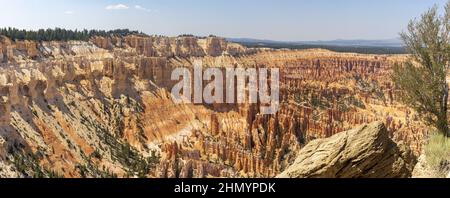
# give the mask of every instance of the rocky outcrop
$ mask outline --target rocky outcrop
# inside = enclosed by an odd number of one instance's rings
[[[415,159],[409,151],[393,142],[388,136],[387,131],[383,123],[376,122],[371,124],[365,125],[349,131],[343,132],[326,139],[320,139],[312,141],[299,152],[298,157],[293,164],[278,176],[281,178],[399,178],[410,177],[415,163]]]
[[[435,170],[428,165],[425,154],[423,154],[419,156],[418,161],[416,165],[413,170],[412,177],[413,178],[431,178],[438,177],[438,172],[439,171]]]
[[[118,48],[122,48],[129,47],[133,49],[140,55],[148,57],[165,57],[169,58],[176,57],[186,58],[191,57],[206,57],[204,56],[216,57],[224,55],[242,55],[255,53],[258,50],[252,49],[248,49],[238,44],[234,43],[229,44],[224,38],[216,37],[211,37],[201,38],[193,36],[167,37],[161,36],[129,36],[125,37],[94,37],[90,40],[99,47],[104,49],[111,50],[115,47]]]
[[[206,39],[206,46],[204,47],[206,51],[207,54],[211,56],[219,56],[223,54],[223,52],[227,50],[227,43],[224,38],[212,37],[210,37]]]
[[[0,43],[0,63],[2,63],[4,59],[3,48],[2,43]]]
[[[18,59],[22,60],[27,59],[35,59],[40,55],[39,52],[38,45],[36,42],[32,41],[20,41],[14,42],[12,41],[8,38],[0,35],[0,63],[7,61],[15,61]]]
[[[448,178],[450,175],[450,161],[445,159],[442,159],[442,160],[439,164],[439,165],[432,166],[430,162],[427,160],[427,156],[425,152],[423,152],[418,159],[418,161],[414,169],[412,174],[412,178]],[[445,158],[445,156],[441,156],[443,157]]]

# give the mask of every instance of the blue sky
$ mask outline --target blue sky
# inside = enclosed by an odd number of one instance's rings
[[[20,28],[33,29],[53,27],[98,29],[128,28],[142,31],[149,34],[173,36],[186,33],[198,35],[206,35],[213,34],[226,37],[268,39],[290,41],[348,39],[385,39],[398,37],[398,33],[405,28],[409,20],[419,16],[430,7],[436,4],[443,6],[447,0],[12,0],[0,0],[1,9],[0,14],[0,27],[10,26]]]

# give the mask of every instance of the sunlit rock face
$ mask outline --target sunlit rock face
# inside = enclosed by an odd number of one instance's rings
[[[403,56],[383,56],[336,53],[324,50],[288,50],[250,49],[235,43],[229,43],[218,37],[199,38],[190,36],[178,37],[146,36],[133,35],[124,37],[92,37],[89,42],[76,41],[52,42],[12,41],[5,37],[0,38],[0,162],[0,176],[17,177],[226,177],[274,177],[295,161],[297,154],[306,144],[315,139],[329,137],[362,124],[377,121],[384,121],[389,137],[397,141],[403,140],[414,152],[420,151],[423,137],[427,132],[420,123],[416,114],[398,103],[398,94],[388,77],[392,64],[405,60]],[[192,68],[195,61],[201,61],[205,67],[281,68],[280,110],[275,115],[262,115],[258,104],[177,104],[172,101],[170,90],[178,82],[170,80],[173,69],[180,67]]]
[[[279,175],[276,177],[283,178],[404,178],[411,177],[416,160],[408,148],[406,148],[402,145],[398,145],[388,137],[388,133],[383,123],[379,122],[373,122],[373,123],[360,126],[354,129],[337,134],[325,139],[320,139],[312,141],[305,146],[299,153],[295,162]]]

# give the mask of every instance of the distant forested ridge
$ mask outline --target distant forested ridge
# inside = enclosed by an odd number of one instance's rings
[[[282,49],[286,48],[287,49],[307,49],[320,48],[329,50],[337,52],[354,53],[369,54],[406,54],[407,52],[404,47],[392,47],[388,46],[384,47],[378,46],[344,46],[322,45],[296,44],[282,43],[264,43],[258,42],[260,43],[250,42],[237,42],[247,47],[254,48],[265,48]]]
[[[9,28],[0,28],[0,35],[3,35],[13,40],[20,40],[43,41],[64,41],[73,40],[88,41],[91,37],[96,36],[110,36],[114,35],[116,36],[139,35],[145,35],[141,32],[137,31],[131,31],[128,29],[119,29],[107,31],[103,30],[69,30],[61,28],[47,29],[31,30],[27,30],[8,27]]]

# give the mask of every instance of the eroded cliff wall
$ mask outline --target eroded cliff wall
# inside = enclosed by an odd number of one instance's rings
[[[124,37],[93,37],[90,42],[49,42],[13,41],[1,36],[0,50],[0,161],[10,171],[1,174],[10,175],[44,177],[58,176],[75,177],[274,177],[295,160],[296,154],[305,144],[314,139],[328,137],[361,124],[377,120],[385,121],[390,137],[405,141],[415,150],[420,150],[421,138],[426,132],[414,114],[396,102],[396,92],[387,78],[392,64],[404,60],[403,56],[379,56],[336,53],[324,50],[304,50],[300,51],[259,49],[249,49],[217,37],[202,38],[190,37],[159,37],[128,36]],[[175,82],[170,80],[172,69],[179,67],[192,68],[192,64],[200,59],[206,67],[281,67],[281,110],[275,115],[260,115],[256,104],[219,105],[174,104],[169,93]],[[418,130],[424,130],[419,133],[410,133]]]

